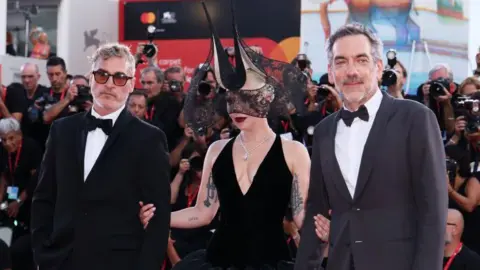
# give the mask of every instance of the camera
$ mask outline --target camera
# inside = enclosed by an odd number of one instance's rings
[[[171,92],[180,92],[182,89],[182,83],[180,81],[174,80],[170,80],[168,83],[169,88]]]
[[[190,165],[190,169],[194,171],[201,171],[203,170],[204,158],[200,156],[194,156],[196,157],[192,157],[189,161]]]
[[[41,97],[36,100],[35,101],[28,109],[28,115],[29,119],[33,122],[42,121],[41,117],[41,113],[45,110],[47,110],[56,102],[55,98],[47,93],[44,93]]]
[[[384,70],[382,75],[381,84],[383,86],[388,87],[396,84],[397,82],[397,73],[395,69],[394,68],[397,63],[396,52],[394,49],[390,49],[386,54],[387,58],[387,65]]]
[[[199,94],[203,96],[207,96],[211,93],[212,89],[211,84],[205,81],[201,81],[199,84],[198,89]]]
[[[431,96],[436,97],[444,95],[444,87],[448,91],[450,87],[450,82],[448,79],[444,78],[439,78],[439,79],[431,81],[429,84],[430,84],[430,89],[429,91]]]
[[[78,92],[77,97],[74,99],[70,105],[74,106],[75,107],[77,111],[79,111],[83,110],[83,108],[84,104],[88,101],[92,101],[94,99],[93,98],[90,92],[90,87],[81,85],[79,85],[77,86]]]
[[[464,116],[465,120],[468,123],[465,127],[465,133],[475,133],[479,131],[480,125],[480,100],[476,99],[472,99],[468,97],[459,97],[456,103],[457,111],[458,116]]]
[[[147,38],[149,42],[149,43],[144,45],[142,53],[148,58],[151,58],[157,54],[157,47],[153,44],[154,36],[155,38],[156,27],[152,25],[151,25],[147,27]]]
[[[306,54],[298,54],[297,57],[297,62],[298,66],[302,72],[303,71],[308,67],[308,60]]]
[[[446,160],[446,164],[447,172],[450,183],[455,183],[455,179],[457,171],[457,163],[455,160],[448,158]]]
[[[320,79],[317,85],[318,85],[317,98],[317,102],[319,102],[325,99],[330,93],[330,90],[324,85],[327,85],[333,88],[336,87],[328,81],[328,74],[323,74],[320,78]]]

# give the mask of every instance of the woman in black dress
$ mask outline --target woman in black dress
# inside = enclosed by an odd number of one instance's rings
[[[173,213],[171,219],[171,227],[189,229],[208,225],[220,209],[220,221],[207,249],[195,252],[182,259],[173,269],[293,269],[287,242],[284,236],[283,221],[287,208],[291,208],[293,218],[298,228],[302,227],[304,215],[304,206],[309,183],[310,161],[306,148],[300,143],[282,138],[274,133],[268,125],[267,116],[274,117],[287,113],[290,106],[301,103],[306,89],[306,76],[294,66],[266,58],[244,45],[234,26],[234,53],[231,48],[229,54],[234,56],[236,65],[232,66],[211,23],[205,4],[203,3],[212,32],[213,50],[204,67],[192,81],[186,100],[184,109],[186,122],[196,131],[203,131],[211,125],[214,113],[212,102],[200,93],[199,89],[205,86],[198,78],[202,77],[201,72],[207,70],[212,59],[217,82],[225,89],[229,115],[241,132],[232,139],[217,141],[210,146],[205,158],[202,177],[196,205]],[[147,204],[142,211],[142,222],[147,223],[153,212]],[[300,98],[296,104],[297,95]]]

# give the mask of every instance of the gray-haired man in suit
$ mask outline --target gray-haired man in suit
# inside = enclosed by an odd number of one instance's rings
[[[444,148],[436,118],[431,110],[421,104],[406,100],[397,100],[381,92],[378,86],[383,70],[382,58],[383,44],[370,30],[360,25],[345,25],[331,36],[328,43],[329,77],[343,97],[344,108],[323,120],[315,129],[313,149],[311,178],[303,231],[295,269],[320,269],[323,249],[329,244],[328,269],[341,270],[408,270],[441,269],[442,264],[447,207],[447,192]],[[330,236],[324,235],[325,243],[316,236],[313,217],[318,214],[328,217],[331,208]]]

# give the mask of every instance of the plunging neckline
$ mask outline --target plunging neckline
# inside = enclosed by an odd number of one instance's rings
[[[233,169],[232,171],[234,175],[235,183],[236,181],[235,185],[238,189],[243,198],[244,197],[248,195],[253,186],[256,181],[255,180],[257,176],[259,171],[261,170],[265,163],[265,161],[270,155],[279,137],[280,136],[276,135],[274,141],[268,150],[265,156],[261,162],[260,163],[251,180],[251,182],[250,186],[247,189],[244,193],[240,185],[239,180],[236,169],[235,164],[233,153],[233,149],[234,143],[237,137],[236,136],[231,145],[231,165]],[[247,172],[247,181],[251,179],[248,179],[248,170]]]

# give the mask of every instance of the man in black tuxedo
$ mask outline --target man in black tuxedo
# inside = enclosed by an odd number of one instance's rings
[[[302,270],[320,269],[324,247],[329,246],[327,269],[342,270],[408,270],[441,269],[442,265],[447,207],[447,192],[444,148],[435,116],[429,108],[412,101],[395,99],[381,92],[378,86],[383,71],[382,56],[383,46],[381,40],[363,26],[354,24],[342,27],[331,36],[328,45],[329,69],[329,80],[334,83],[343,96],[344,108],[321,121],[315,129],[312,159],[311,178],[304,225],[295,269]],[[328,217],[331,209],[330,235],[315,235],[314,216],[318,214]]]
[[[99,48],[93,56],[91,86],[94,103],[91,111],[55,121],[51,128],[46,150],[39,174],[39,182],[33,196],[31,225],[34,256],[40,270],[103,270],[107,269],[124,270],[157,270],[161,268],[168,240],[170,220],[170,201],[169,168],[166,138],[163,132],[131,115],[125,108],[127,98],[134,88],[135,61],[127,46],[116,44],[108,44]],[[155,205],[157,210],[148,227],[144,230],[138,217],[139,209],[139,201],[149,202]]]

